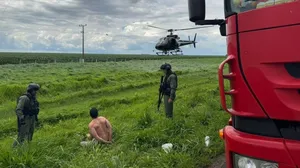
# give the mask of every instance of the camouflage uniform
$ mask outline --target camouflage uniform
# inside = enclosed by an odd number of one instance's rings
[[[16,141],[14,142],[13,146],[14,148],[17,144],[21,144],[25,141],[31,141],[33,136],[35,124],[36,120],[37,122],[37,118],[39,111],[39,104],[37,100],[36,99],[35,95],[32,94],[32,90],[36,91],[40,88],[38,84],[33,83],[29,85],[27,89],[27,93],[18,98],[16,110],[18,129],[18,137]]]
[[[177,79],[177,75],[171,70],[171,65],[169,64],[164,64],[161,66],[161,70],[166,70],[166,71],[163,84],[163,90],[164,102],[166,117],[171,118],[173,118],[173,107],[174,101],[176,97],[176,91],[178,83]],[[169,103],[168,100],[171,99],[172,99],[172,102]]]

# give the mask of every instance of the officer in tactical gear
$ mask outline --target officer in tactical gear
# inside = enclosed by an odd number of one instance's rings
[[[16,141],[14,142],[13,147],[14,147],[19,144],[23,144],[24,141],[31,141],[33,136],[34,131],[35,123],[38,119],[39,109],[39,104],[36,98],[37,91],[41,88],[40,87],[39,85],[34,83],[30,83],[27,88],[27,93],[24,94],[18,98],[17,103],[16,112],[17,118],[18,132],[18,136]]]
[[[172,72],[171,68],[172,68],[170,64],[164,63],[166,64],[161,65],[160,69],[163,71],[164,75],[163,83],[162,84],[160,90],[162,93],[164,98],[164,102],[166,117],[171,118],[173,118],[173,103],[176,97],[176,91],[178,83],[177,77],[176,73]]]

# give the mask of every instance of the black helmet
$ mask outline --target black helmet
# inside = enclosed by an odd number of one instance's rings
[[[27,88],[27,91],[36,90],[36,91],[40,89],[40,86],[38,84],[34,83],[30,83]]]
[[[171,68],[172,68],[170,64],[166,63],[162,65],[161,65],[160,69],[163,70],[171,70]]]

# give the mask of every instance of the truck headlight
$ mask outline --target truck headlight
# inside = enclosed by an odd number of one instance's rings
[[[239,154],[234,154],[233,157],[234,164],[234,168],[278,168],[278,164],[276,163],[262,160],[250,158],[245,156],[237,155]]]

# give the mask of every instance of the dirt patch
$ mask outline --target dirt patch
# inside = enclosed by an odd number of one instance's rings
[[[225,154],[224,154],[220,155],[220,156],[216,158],[215,162],[209,167],[207,168],[226,168],[226,163],[225,162],[226,158],[225,160]]]

